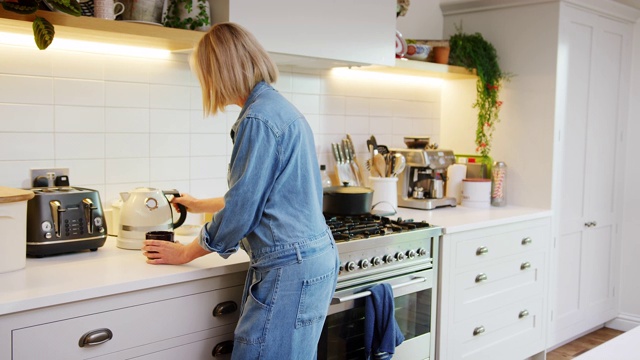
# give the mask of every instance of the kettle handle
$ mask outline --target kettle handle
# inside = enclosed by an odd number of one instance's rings
[[[174,229],[180,227],[185,222],[187,215],[187,210],[185,206],[181,204],[177,204],[178,207],[180,211],[180,216],[177,222],[173,223],[173,227]],[[172,195],[175,197],[180,197],[181,195],[178,190],[172,189],[174,190],[167,190],[163,191],[164,196],[165,195]]]

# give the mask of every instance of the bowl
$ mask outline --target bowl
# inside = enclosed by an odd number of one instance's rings
[[[430,142],[430,137],[426,136],[412,136],[414,137],[406,136],[408,137],[404,137],[404,142],[409,149],[424,149],[428,147]]]

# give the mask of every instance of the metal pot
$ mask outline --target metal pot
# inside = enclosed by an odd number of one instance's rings
[[[335,186],[325,188],[323,192],[323,213],[331,215],[340,215],[344,216],[353,215],[358,215],[370,213],[372,204],[373,190],[365,187],[342,185],[344,186]]]

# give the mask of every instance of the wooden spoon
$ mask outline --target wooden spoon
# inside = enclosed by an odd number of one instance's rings
[[[384,157],[382,154],[376,153],[373,158],[373,167],[380,177],[385,177],[386,171],[386,162]]]

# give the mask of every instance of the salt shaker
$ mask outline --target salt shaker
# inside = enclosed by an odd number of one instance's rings
[[[494,162],[492,169],[492,179],[491,202],[491,206],[506,206],[507,203],[506,198],[506,188],[507,166],[505,163],[500,161],[501,162]]]

